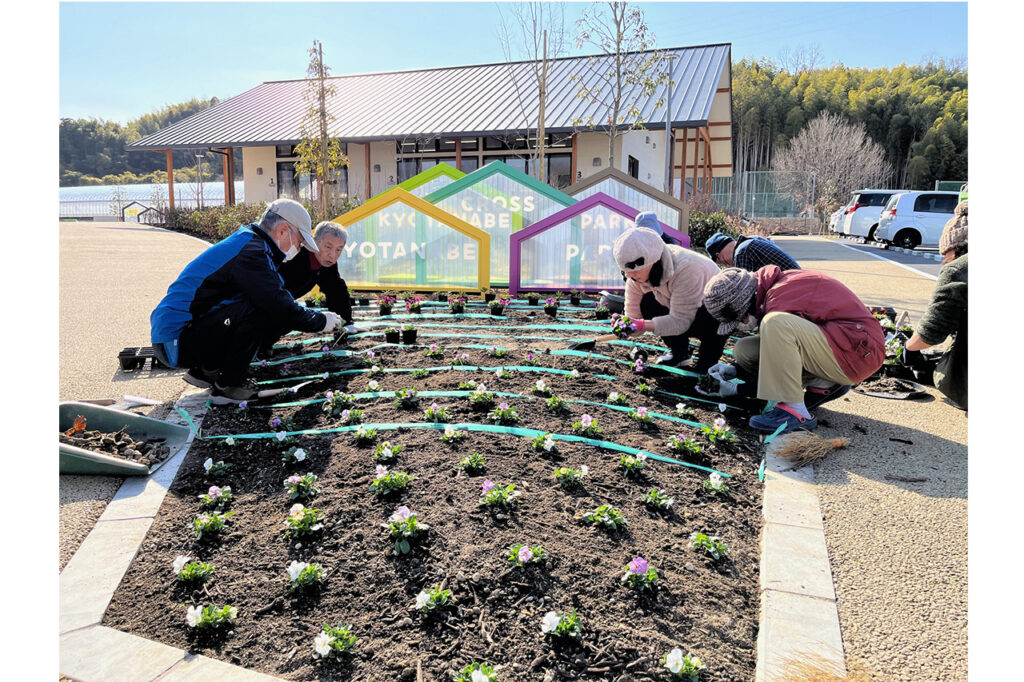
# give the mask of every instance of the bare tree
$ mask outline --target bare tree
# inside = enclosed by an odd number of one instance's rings
[[[821,60],[821,49],[818,44],[803,46],[796,46],[792,48],[787,47],[780,51],[778,63],[780,67],[792,74],[796,74],[813,70],[818,67]]]
[[[665,57],[661,52],[651,51],[655,42],[655,35],[649,32],[642,11],[623,2],[610,2],[606,4],[611,15],[605,15],[605,8],[598,4],[588,9],[576,23],[578,31],[575,42],[578,49],[587,44],[595,46],[608,55],[591,57],[586,64],[590,74],[576,74],[571,78],[581,84],[577,97],[592,101],[601,107],[603,114],[584,121],[578,117],[573,120],[573,125],[606,126],[609,139],[608,166],[614,167],[614,140],[625,130],[642,128],[642,111],[637,104],[654,95],[656,87],[667,82],[668,76],[663,64]],[[654,111],[664,105],[666,100],[662,97],[655,102]]]
[[[883,188],[893,180],[893,166],[886,160],[883,147],[869,138],[863,126],[849,123],[837,114],[825,111],[812,121],[791,141],[786,149],[777,152],[772,170],[783,171],[777,182],[780,188],[793,194],[799,200],[806,194],[806,177],[808,172],[816,171],[816,208],[819,220],[829,214],[828,207],[841,205],[855,190],[871,187]]]
[[[301,127],[302,139],[294,150],[299,159],[295,165],[296,177],[305,172],[315,177],[320,216],[327,216],[329,203],[329,185],[337,183],[335,175],[337,169],[348,165],[348,158],[343,154],[339,140],[328,135],[329,122],[335,118],[328,111],[327,100],[335,94],[335,88],[326,81],[331,69],[324,63],[322,44],[314,39],[313,47],[308,50],[310,60],[307,70],[308,79],[304,97],[308,105]]]
[[[508,66],[508,74],[512,83],[518,109],[527,140],[527,151],[524,155],[528,158],[535,177],[543,182],[547,181],[544,170],[544,145],[546,134],[543,116],[546,104],[547,88],[547,71],[549,60],[563,56],[567,50],[564,22],[564,6],[560,3],[531,2],[512,4],[510,17],[506,17],[498,6],[501,19],[497,31]],[[537,141],[530,145],[531,137]]]

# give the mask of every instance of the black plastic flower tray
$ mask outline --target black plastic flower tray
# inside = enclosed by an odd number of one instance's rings
[[[127,372],[143,368],[147,360],[151,361],[151,369],[165,368],[171,369],[156,357],[152,347],[128,347],[119,352],[117,357],[121,370]]]

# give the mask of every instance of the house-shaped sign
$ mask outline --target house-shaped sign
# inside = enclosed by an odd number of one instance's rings
[[[636,209],[602,193],[597,193],[511,236],[510,293],[514,296],[519,290],[537,291],[622,289],[624,281],[612,254],[613,241],[623,232],[635,226]],[[666,235],[682,243],[688,237],[677,230],[662,223],[662,229]]]
[[[440,163],[400,183],[396,187],[405,190],[414,195],[421,198],[466,176],[465,173],[445,163]]]
[[[339,273],[352,289],[447,290],[478,291],[489,286],[490,274],[491,238],[487,233],[398,187],[333,220],[346,227],[348,238],[342,257],[338,261]]]
[[[509,236],[575,203],[575,199],[499,161],[495,161],[426,196],[427,201],[489,233],[492,239],[491,285],[504,286],[509,282]]]
[[[636,207],[639,212],[654,212],[660,222],[670,225],[688,235],[689,208],[683,201],[636,179],[624,172],[614,168],[608,168],[573,184],[567,192],[579,201],[600,192],[631,206]],[[689,246],[688,238],[683,245]]]

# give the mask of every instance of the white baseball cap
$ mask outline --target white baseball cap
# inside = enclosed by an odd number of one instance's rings
[[[280,198],[269,204],[264,214],[272,212],[279,216],[298,229],[303,239],[306,248],[314,253],[319,253],[319,249],[313,237],[311,226],[311,219],[307,211],[302,204],[294,200],[286,198]]]

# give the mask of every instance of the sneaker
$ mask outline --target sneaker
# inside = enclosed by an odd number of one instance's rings
[[[252,384],[244,384],[240,386],[230,386],[222,387],[219,383],[215,383],[211,392],[211,396],[210,403],[217,405],[236,404],[246,401],[255,399],[258,395],[258,391],[254,388]]]
[[[220,372],[218,371],[209,371],[205,370],[200,367],[194,367],[189,369],[183,377],[184,381],[196,387],[204,389],[212,387]]]
[[[668,350],[670,351],[658,357],[656,364],[678,367],[682,366],[684,367],[693,365],[692,356],[688,355],[684,356],[674,354],[672,350]],[[691,364],[686,365],[687,361]]]
[[[806,388],[804,398],[804,403],[808,410],[812,410],[827,402],[840,398],[851,390],[852,386],[846,385],[836,384],[831,387],[826,389],[811,387]]]
[[[758,431],[766,433],[774,433],[781,425],[785,425],[781,433],[788,433],[795,430],[813,430],[817,425],[817,419],[813,416],[808,419],[802,418],[776,405],[771,411],[764,414],[756,415],[749,420],[750,427]]]

